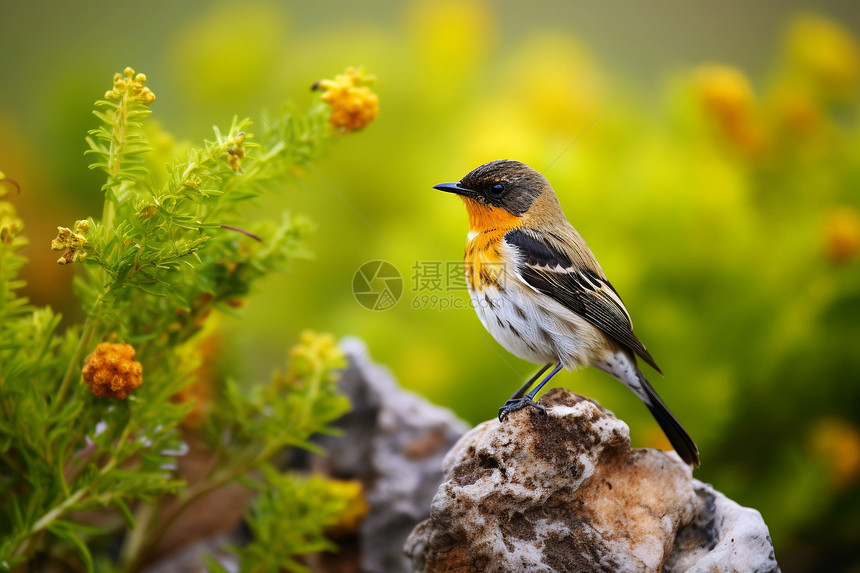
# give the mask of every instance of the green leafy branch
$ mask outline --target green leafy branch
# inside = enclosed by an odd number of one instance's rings
[[[286,373],[276,375],[269,384],[243,388],[234,380],[226,380],[212,407],[212,413],[204,430],[212,455],[209,472],[200,480],[181,492],[169,512],[159,523],[154,522],[154,512],[147,511],[143,522],[138,523],[138,534],[124,550],[126,555],[143,556],[157,543],[170,523],[196,498],[241,478],[264,490],[279,482],[268,478],[262,482],[255,482],[250,477],[255,470],[264,470],[264,475],[271,476],[276,474],[269,463],[287,447],[296,447],[322,453],[310,440],[312,435],[334,433],[329,424],[349,410],[349,402],[337,388],[337,372],[346,366],[345,358],[331,336],[305,332],[291,352],[291,359]],[[312,517],[313,511],[307,518],[313,523],[318,519],[325,521],[322,516]],[[134,561],[129,570],[135,570],[140,564]],[[303,553],[299,546],[291,554]]]
[[[267,495],[298,495],[304,488],[326,489],[314,480],[290,483],[277,477],[271,463],[285,447],[314,448],[308,440],[313,433],[329,432],[329,424],[349,407],[333,382],[344,359],[330,338],[307,335],[293,353],[289,369],[267,385],[240,385],[237,381],[200,380],[201,341],[212,332],[206,320],[214,310],[234,313],[255,283],[272,272],[282,271],[292,258],[306,254],[302,244],[311,226],[306,220],[285,214],[279,222],[248,222],[242,207],[265,191],[275,190],[296,175],[296,167],[321,153],[339,133],[329,125],[328,108],[320,104],[303,113],[285,105],[282,113],[265,121],[257,141],[248,120],[236,120],[198,147],[153,150],[153,127],[146,122],[155,96],[144,84],[148,79],[127,67],[96,107],[97,126],[87,137],[93,168],[105,173],[103,215],[60,228],[51,248],[62,253],[58,262],[79,269],[75,282],[86,316],[85,322],[58,333],[60,317],[48,309],[33,309],[16,293],[24,284],[16,277],[25,260],[16,252],[26,243],[12,205],[0,197],[0,483],[0,568],[25,567],[36,557],[78,554],[84,569],[94,570],[93,552],[124,524],[132,530],[125,538],[120,567],[128,572],[138,570],[168,524],[198,496],[261,470],[266,478],[253,484]],[[178,395],[193,381],[218,387],[204,431],[213,454],[210,473],[188,487],[177,472],[177,458],[188,451],[177,430],[193,405]],[[81,377],[85,358],[92,377],[99,374],[91,353],[96,344],[108,354],[117,346],[132,354],[105,364],[134,369],[141,380],[121,394],[95,394],[95,379]],[[336,505],[334,493],[317,503],[293,500],[316,539]],[[253,526],[262,533],[271,529],[272,512],[257,512]],[[79,524],[75,516],[84,509],[103,517],[96,526]],[[288,543],[282,567],[293,567],[290,558],[311,546]],[[176,494],[178,502],[166,515],[157,515],[167,494]],[[110,384],[122,379],[109,374]]]

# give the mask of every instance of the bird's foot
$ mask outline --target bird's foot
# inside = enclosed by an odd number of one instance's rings
[[[546,408],[536,402],[530,397],[526,396],[526,397],[510,399],[500,408],[498,417],[500,422],[504,422],[505,418],[511,413],[529,406],[533,407],[538,410],[541,414],[546,415]]]

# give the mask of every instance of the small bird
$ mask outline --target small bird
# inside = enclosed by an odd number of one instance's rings
[[[438,184],[433,188],[459,195],[467,209],[470,227],[465,253],[466,280],[473,304],[483,325],[501,345],[515,356],[544,366],[498,410],[501,422],[511,412],[530,406],[546,411],[533,400],[542,387],[561,370],[589,366],[599,368],[628,387],[645,403],[676,451],[687,464],[700,464],[697,445],[657,394],[637,365],[637,356],[662,374],[654,359],[633,332],[631,319],[620,297],[608,280],[585,241],[568,221],[552,187],[543,175],[521,162],[510,160],[496,160],[476,168],[458,182]],[[526,393],[536,380],[550,368],[550,373],[530,392]]]

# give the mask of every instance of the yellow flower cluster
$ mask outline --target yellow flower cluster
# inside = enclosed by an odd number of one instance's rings
[[[233,171],[237,173],[240,169],[242,160],[245,156],[244,143],[246,136],[244,132],[239,132],[233,141],[233,146],[228,151],[227,161]]]
[[[142,385],[142,365],[134,359],[136,353],[133,345],[118,343],[101,343],[87,359],[82,371],[83,379],[95,396],[119,399],[126,399],[131,391]]]
[[[804,150],[814,153],[814,136],[826,134],[833,124],[830,120],[833,103],[854,102],[860,88],[860,46],[850,33],[834,23],[816,16],[804,16],[795,20],[787,35],[783,67],[764,90],[762,99],[758,101],[746,76],[738,69],[730,66],[713,64],[703,65],[696,70],[693,81],[693,92],[705,115],[732,146],[750,159],[771,159],[797,142],[813,143]]]
[[[345,356],[341,348],[337,345],[334,337],[330,334],[322,334],[311,331],[305,331],[301,333],[299,343],[290,350],[290,362],[288,370],[285,376],[279,377],[278,383],[291,384],[296,384],[303,378],[305,374],[329,369],[342,368],[346,366]]]
[[[851,34],[837,24],[819,16],[807,15],[797,19],[789,30],[787,51],[792,72],[811,81],[814,88],[826,97],[848,101],[855,96],[860,78],[860,48]]]
[[[73,262],[86,260],[87,252],[77,252],[80,248],[87,244],[87,240],[85,236],[89,230],[89,223],[85,220],[76,222],[74,230],[64,227],[58,227],[58,234],[51,244],[51,249],[55,251],[64,251],[63,255],[57,260],[58,264],[67,264]]]
[[[326,484],[331,494],[347,501],[347,506],[344,512],[337,517],[337,521],[326,528],[326,533],[330,538],[338,539],[353,535],[357,532],[362,521],[369,511],[370,507],[364,495],[362,483],[357,480],[349,480],[327,479]]]
[[[147,79],[146,75],[141,73],[135,74],[135,71],[130,67],[126,67],[122,74],[115,74],[113,80],[113,88],[105,93],[105,99],[121,99],[123,95],[128,94],[134,99],[148,105],[154,102],[156,98],[154,93],[147,87],[143,85]]]
[[[757,155],[765,149],[767,143],[764,128],[756,114],[755,97],[749,82],[744,74],[738,69],[726,65],[709,64],[701,66],[697,71],[695,78],[695,88],[700,103],[707,115],[711,116],[728,139],[744,152],[751,155]]]
[[[349,67],[344,73],[336,76],[334,80],[320,80],[312,86],[312,90],[324,90],[320,98],[331,105],[330,123],[342,132],[346,133],[362,129],[368,125],[379,113],[378,96],[367,87],[376,79],[372,76],[365,75],[364,71]]]

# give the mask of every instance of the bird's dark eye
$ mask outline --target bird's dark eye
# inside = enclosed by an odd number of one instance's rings
[[[499,196],[503,194],[505,190],[505,183],[500,182],[493,185],[490,189],[490,193],[495,196]]]

